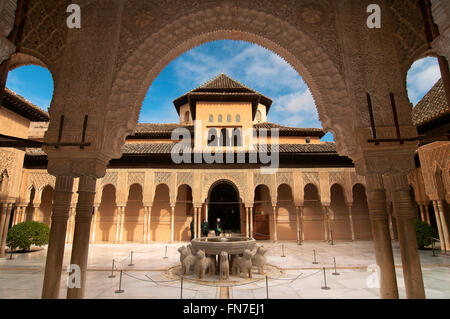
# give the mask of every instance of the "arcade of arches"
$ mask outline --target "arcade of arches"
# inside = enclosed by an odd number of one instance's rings
[[[0,0],[0,29],[1,95],[8,70],[22,65],[36,64],[48,67],[55,81],[55,88],[42,147],[47,162],[36,168],[34,184],[20,183],[22,175],[13,181],[10,162],[23,161],[24,151],[14,150],[0,168],[8,167],[7,174],[1,176],[14,191],[2,194],[2,225],[8,225],[12,204],[18,202],[22,220],[37,209],[41,220],[52,223],[42,294],[43,299],[59,297],[65,237],[73,238],[71,264],[79,264],[82,274],[82,287],[68,289],[67,298],[83,298],[90,241],[163,241],[184,239],[190,214],[197,221],[205,216],[209,198],[216,196],[211,186],[218,181],[225,180],[234,183],[241,221],[241,233],[269,234],[273,239],[325,240],[333,231],[335,238],[368,238],[370,223],[377,263],[381,270],[381,298],[399,298],[390,236],[394,229],[400,245],[407,298],[424,298],[425,294],[415,235],[408,176],[415,169],[414,156],[419,147],[418,131],[412,120],[411,109],[406,89],[406,73],[413,61],[427,55],[438,56],[448,101],[449,91],[448,61],[450,57],[450,2],[445,0],[400,1],[378,0],[382,14],[382,29],[367,28],[367,8],[373,0],[311,0],[283,1],[261,0],[256,8],[253,1],[171,1],[159,2],[136,0],[109,1],[57,0]],[[181,54],[198,45],[218,39],[242,40],[258,44],[273,51],[292,65],[306,81],[314,98],[324,130],[332,132],[335,138],[334,156],[346,157],[355,167],[338,169],[298,168],[297,158],[276,174],[261,176],[251,169],[223,173],[223,169],[189,172],[145,168],[128,171],[107,167],[125,153],[127,137],[135,134],[141,105],[148,88],[163,68]],[[448,140],[427,144],[419,149],[427,198],[420,197],[420,184],[414,190],[424,212],[427,204],[432,201],[443,247],[450,247],[444,212],[450,199],[449,144]],[[177,111],[191,110],[189,120],[194,120],[204,106],[221,108],[220,101],[207,95],[207,101],[197,101],[204,87],[180,97]],[[270,108],[270,100],[247,88],[238,88],[246,91],[245,112],[240,117],[242,124],[250,127],[260,105]],[[78,30],[67,29],[66,8],[71,3],[80,3],[83,27]],[[309,141],[311,133],[295,131]],[[38,117],[34,109],[27,117]],[[305,149],[325,147],[308,145]],[[218,212],[212,202],[211,211]]]

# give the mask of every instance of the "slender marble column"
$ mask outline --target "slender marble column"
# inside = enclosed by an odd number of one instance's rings
[[[380,269],[380,296],[384,299],[398,299],[398,289],[393,254],[389,232],[388,219],[388,215],[386,211],[386,193],[384,188],[382,179],[380,175],[371,175],[366,176],[367,184],[367,196],[371,222],[372,231],[375,249],[376,262]]]
[[[279,239],[276,238],[278,238],[277,233],[277,206],[273,206],[273,217],[274,233],[274,240],[275,242]]]
[[[250,228],[249,217],[249,208],[245,208],[246,214],[246,237],[249,237],[250,235],[249,226]]]
[[[148,243],[152,241],[151,238],[151,218],[152,206],[148,206],[147,208],[148,210],[147,227],[147,241]]]
[[[425,205],[425,215],[426,221],[430,226],[431,224],[429,214],[429,210],[428,205]]]
[[[443,236],[444,236],[445,247],[446,251],[450,251],[450,237],[449,230],[446,219],[445,214],[443,202],[442,200],[438,200],[437,203],[437,205],[439,212],[441,223]]]
[[[300,219],[300,212],[302,208],[303,207],[297,206],[296,207],[296,224],[297,238],[297,242],[300,243],[301,241],[301,236]]]
[[[70,176],[57,176],[56,179],[54,194],[53,209],[51,219],[50,237],[48,246],[42,295],[42,299],[55,299],[59,298],[62,266],[64,254],[66,232],[73,187],[74,178]]]
[[[82,299],[84,296],[89,247],[90,236],[91,232],[91,225],[94,207],[93,207],[95,195],[96,179],[95,177],[83,176],[79,178],[78,193],[78,200],[76,208],[75,225],[71,259],[71,265],[77,265],[81,271],[81,287],[68,287],[67,294],[67,299]]]
[[[175,206],[173,205],[171,205],[171,237],[170,242],[173,243],[174,241],[174,225],[175,213],[174,215],[175,210]]]
[[[98,206],[94,206],[94,211],[92,219],[91,233],[91,237],[90,242],[92,243],[96,242],[95,241],[96,226],[98,211],[99,207]]]
[[[444,253],[447,250],[446,243],[443,226],[442,225],[441,217],[438,206],[437,201],[433,201],[433,207],[434,207],[436,223],[438,228],[438,233],[440,241],[441,249]]]
[[[395,216],[397,225],[397,229],[400,246],[402,261],[403,272],[407,299],[421,299],[425,298],[425,294],[421,268],[417,245],[416,235],[414,223],[415,216],[412,211],[408,180],[406,174],[401,173],[389,176],[391,185]]]
[[[193,215],[194,221],[194,236],[192,237],[196,238],[198,237],[197,230],[197,222],[198,212],[198,208],[196,207],[194,207],[194,217]]]
[[[125,211],[125,206],[121,206],[120,209],[120,228],[119,239],[119,243],[123,243],[123,231],[124,227]]]
[[[0,258],[6,257],[5,256],[6,242],[8,231],[9,224],[11,215],[12,203],[4,203],[3,206],[2,220],[3,222],[2,229],[2,233],[0,239],[1,240],[0,245]]]
[[[197,233],[198,237],[202,237],[201,229],[202,215],[202,207],[199,207],[198,210],[197,227]]]
[[[147,231],[148,233],[147,227],[148,209],[148,207],[146,206],[144,206],[144,213],[143,228],[143,232],[142,243],[146,243],[147,241]]]
[[[115,243],[117,244],[119,243],[120,227],[121,214],[120,212],[121,210],[119,206],[117,206],[115,210],[115,218],[116,226],[115,239]]]
[[[322,206],[323,216],[324,231],[324,235],[325,241],[327,241],[331,240],[330,235],[331,237],[330,231],[329,212],[328,210],[329,206]]]
[[[419,205],[420,213],[421,220],[422,222],[426,222],[425,216],[424,213],[424,205]]]
[[[346,203],[346,204],[348,211],[349,215],[349,219],[351,235],[351,240],[354,241],[355,239],[354,225],[353,221],[352,210],[353,203]]]
[[[254,236],[254,230],[253,213],[253,207],[249,207],[250,217],[250,237],[253,238]]]

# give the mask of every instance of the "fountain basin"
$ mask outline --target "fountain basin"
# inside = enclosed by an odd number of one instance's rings
[[[219,255],[223,251],[227,252],[230,255],[238,255],[243,254],[245,249],[253,250],[256,244],[256,240],[252,238],[242,237],[202,237],[191,240],[191,244],[193,249],[193,253],[195,253],[199,250],[204,250],[207,255]]]

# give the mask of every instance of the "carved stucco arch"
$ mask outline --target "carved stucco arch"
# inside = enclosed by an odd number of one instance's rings
[[[346,186],[344,183],[340,182],[335,182],[331,184],[329,189],[330,197],[330,203],[331,201],[331,191],[334,185],[337,185],[342,188],[342,190],[345,202],[348,203],[352,203],[353,201],[352,194],[352,190],[348,191]]]
[[[220,23],[210,17],[219,16],[226,21],[228,12],[218,11],[220,7],[197,12],[180,18],[148,36],[136,50],[130,53],[118,71],[112,87],[107,109],[106,121],[103,133],[104,137],[103,150],[112,151],[115,157],[121,157],[121,149],[126,137],[133,132],[137,123],[142,102],[152,82],[168,64],[183,53],[197,46],[211,41],[227,39],[242,40],[255,43],[272,51],[284,59],[301,75],[308,85],[314,98],[323,127],[334,134],[338,153],[346,156],[355,147],[352,132],[352,118],[353,110],[351,101],[348,97],[344,79],[324,49],[309,35],[275,16],[254,10],[242,9],[238,11],[241,25],[232,25],[219,29]],[[125,123],[122,119],[129,119]]]
[[[222,175],[224,176],[218,176],[214,178],[211,178],[204,186],[203,184],[202,193],[202,201],[205,202],[209,197],[211,190],[216,186],[222,183],[225,183],[232,186],[237,192],[238,198],[243,201],[245,201],[243,188],[242,186],[237,180],[230,176]]]

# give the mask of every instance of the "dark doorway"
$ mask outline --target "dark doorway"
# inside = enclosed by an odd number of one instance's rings
[[[226,183],[222,183],[213,187],[210,193],[208,209],[208,221],[210,229],[214,229],[217,218],[220,218],[223,225],[224,232],[241,233],[240,203],[237,191],[232,185]]]

